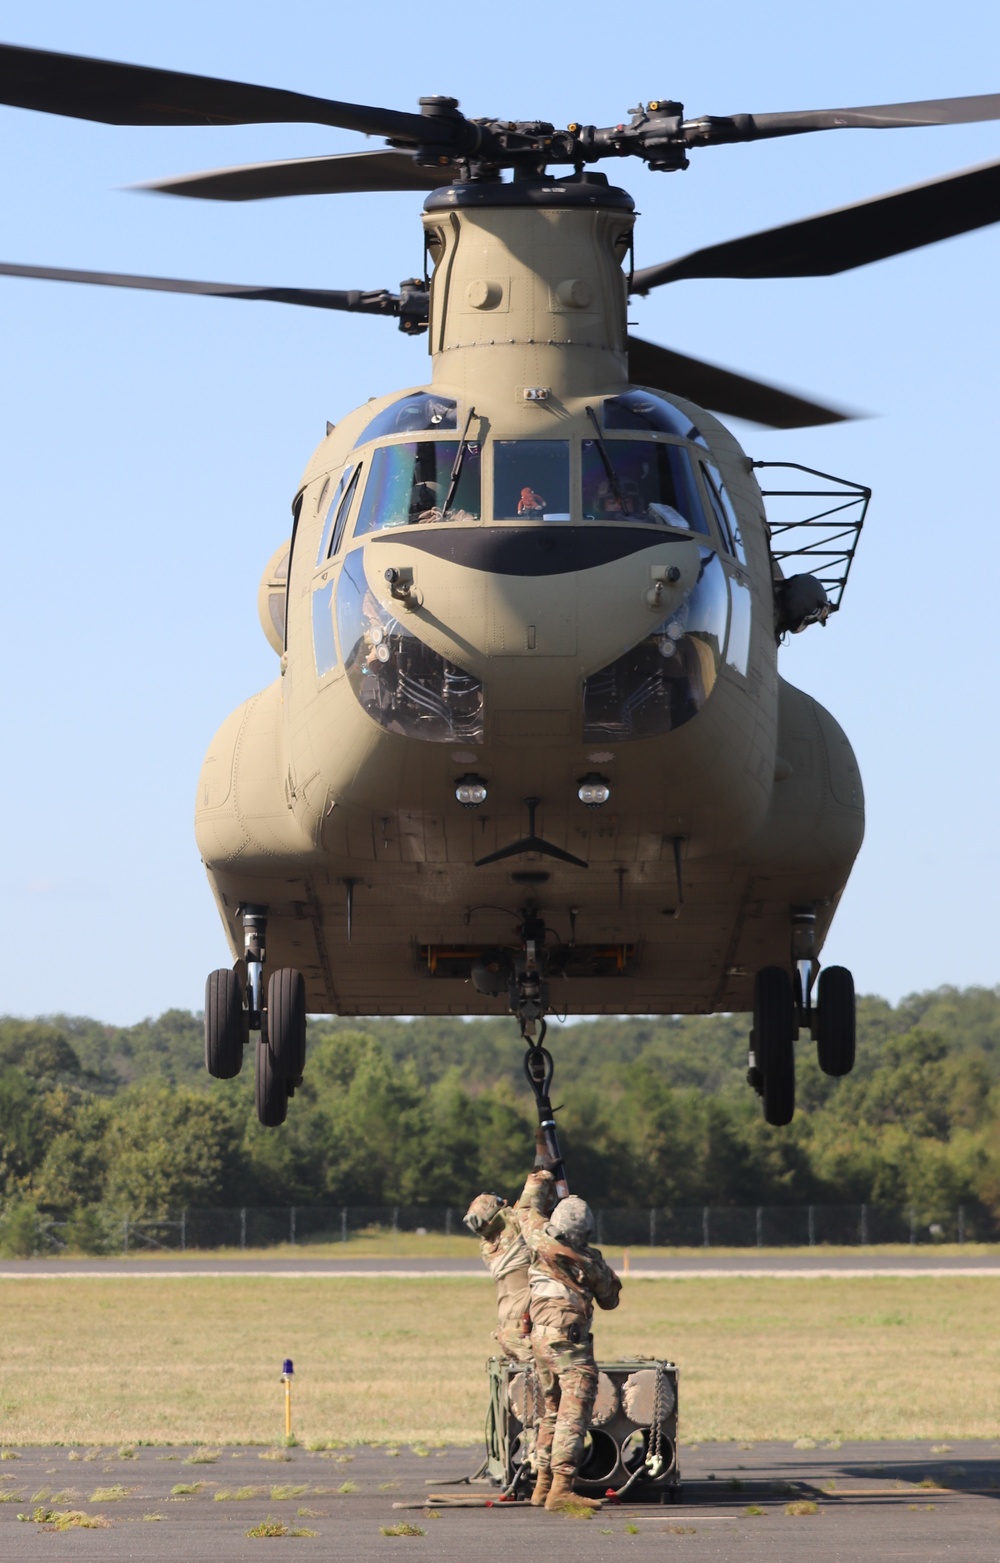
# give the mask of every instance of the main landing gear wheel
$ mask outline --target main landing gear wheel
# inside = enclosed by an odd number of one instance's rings
[[[796,1026],[795,1000],[790,976],[782,967],[767,967],[758,972],[755,983],[753,1035],[757,1066],[761,1074],[764,1117],[771,1126],[784,1126],[791,1122],[795,1106],[795,1074],[794,1041]]]
[[[289,1082],[279,1070],[265,1034],[263,1030],[257,1044],[255,1076],[255,1104],[259,1122],[266,1127],[278,1127],[286,1120],[288,1106]]]
[[[306,998],[304,977],[296,969],[284,968],[276,970],[269,978],[267,989],[267,1020],[268,1042],[278,1073],[293,1087],[301,1081],[304,1069],[306,1048]]]
[[[851,972],[846,968],[834,966],[822,969],[817,987],[815,1035],[820,1069],[829,1076],[841,1077],[850,1073],[855,1062],[856,1040],[856,1011],[854,982]]]
[[[240,1073],[243,1061],[243,1050],[249,1039],[248,1015],[245,1008],[242,985],[236,972],[228,968],[211,972],[206,983],[205,1006],[205,1061],[209,1074],[218,1079],[231,1079]]]

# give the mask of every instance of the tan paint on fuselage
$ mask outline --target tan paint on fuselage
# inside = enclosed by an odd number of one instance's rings
[[[727,576],[751,590],[752,629],[746,677],[723,662],[713,692],[693,720],[659,737],[608,744],[583,742],[582,680],[643,639],[695,580],[699,544],[647,525],[648,546],[608,564],[552,576],[493,575],[422,551],[409,528],[373,533],[356,546],[349,539],[362,495],[356,493],[340,557],[315,565],[326,505],[356,441],[374,415],[404,393],[394,392],[352,412],[321,442],[303,476],[287,603],[287,646],[278,680],[222,724],[206,759],[198,792],[197,838],[235,955],[243,949],[236,907],[246,901],[269,906],[268,963],[304,971],[310,1010],[349,1013],[490,1013],[505,1008],[464,982],[428,979],[417,958],[420,944],[512,943],[515,918],[494,909],[523,907],[527,891],[510,876],[526,869],[550,874],[535,894],[544,918],[565,938],[573,907],[580,941],[636,944],[634,971],[627,977],[578,979],[554,989],[554,1005],[572,1012],[689,1012],[748,1007],[753,973],[762,964],[788,965],[790,904],[816,901],[820,944],[862,838],[863,806],[856,764],[844,736],[821,706],[777,677],[771,564],[761,497],[746,456],[717,419],[679,398],[670,398],[703,433],[736,507],[746,550],[746,566],[720,552]],[[469,435],[482,445],[482,529],[491,526],[492,450],[497,439],[592,438],[588,408],[626,388],[624,253],[632,217],[597,205],[594,209],[460,208],[425,214],[435,262],[429,335],[435,392],[458,402],[458,439],[470,406],[477,411]],[[342,666],[317,679],[312,642],[312,592],[336,578],[350,547],[362,546],[370,589],[426,644],[483,680],[487,721],[482,745],[422,742],[378,727],[356,699]],[[526,833],[525,796],[539,797],[538,826],[544,838],[588,861],[589,869],[521,858],[477,869],[473,861]],[[388,565],[410,569],[424,602],[412,615],[393,603],[383,576]],[[613,797],[603,810],[586,809],[575,797],[578,778],[594,768],[609,776]],[[490,796],[481,811],[466,811],[454,799],[455,778],[470,769],[488,779]],[[675,564],[681,573],[655,610],[645,600],[654,576]],[[679,916],[673,840],[681,837],[686,884]],[[346,943],[346,880],[354,881],[354,941]],[[578,461],[574,461],[570,512],[582,524]],[[420,527],[452,535],[463,522]]]

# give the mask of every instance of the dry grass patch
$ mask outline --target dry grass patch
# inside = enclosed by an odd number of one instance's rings
[[[120,1484],[113,1484],[109,1486],[97,1488],[92,1494],[89,1501],[95,1503],[118,1501],[126,1499],[135,1489],[125,1487]]]
[[[315,1537],[318,1533],[305,1527],[290,1528],[281,1521],[268,1516],[265,1520],[250,1528],[246,1534],[249,1539],[261,1539],[287,1537]]]
[[[395,1525],[380,1527],[381,1535],[388,1537],[404,1537],[425,1536],[426,1532],[422,1529],[407,1522],[400,1522]]]
[[[213,1495],[215,1501],[243,1501],[259,1499],[268,1495],[268,1488],[261,1486],[243,1486],[235,1489],[220,1489]]]
[[[298,1414],[312,1444],[388,1443],[387,1457],[404,1444],[471,1443],[480,1440],[486,1385],[482,1367],[494,1321],[492,1290],[478,1279],[407,1281],[404,1288],[393,1278],[360,1279],[215,1277],[140,1281],[111,1277],[0,1280],[5,1330],[5,1389],[18,1408],[4,1426],[7,1440],[30,1443],[152,1440],[195,1448],[265,1443],[264,1455],[285,1454],[267,1442],[277,1434],[273,1362],[259,1347],[276,1313],[296,1319],[288,1349],[311,1365],[298,1392]],[[927,1439],[994,1438],[1000,1390],[1000,1281],[991,1276],[630,1280],[619,1309],[596,1322],[597,1357],[656,1352],[673,1355],[682,1367],[682,1414],[687,1446],[711,1440]],[[230,1314],[238,1291],[244,1328],[222,1355],[202,1327],[203,1318]],[[773,1341],[782,1341],[782,1375],[773,1374]],[[326,1328],[334,1291],[338,1322],[335,1336]],[[110,1386],[126,1378],[129,1398],[114,1396]],[[59,1371],[67,1358],[75,1362],[72,1376]],[[107,1446],[84,1457],[107,1458]]]
[[[39,1525],[43,1529],[49,1531],[64,1531],[75,1528],[97,1529],[110,1527],[110,1523],[103,1515],[89,1515],[83,1511],[73,1510],[58,1511],[38,1506],[30,1513],[17,1514],[18,1520]]]
[[[818,1504],[813,1500],[800,1499],[786,1505],[784,1511],[786,1515],[793,1516],[816,1515],[819,1511]]]

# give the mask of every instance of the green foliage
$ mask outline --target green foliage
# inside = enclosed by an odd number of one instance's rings
[[[42,1251],[45,1245],[42,1226],[36,1205],[23,1199],[9,1206],[0,1224],[0,1252],[9,1257],[30,1257]]]
[[[127,1029],[62,1015],[35,1021],[0,1019],[0,1198],[5,1243],[30,1253],[49,1217],[64,1221],[60,1236],[73,1248],[99,1253],[107,1242],[104,1211],[153,1218],[184,1208],[246,1204],[462,1205],[482,1186],[514,1193],[529,1159],[534,1106],[521,1078],[519,1046],[510,1019],[320,1020],[310,1024],[306,1078],[281,1132],[262,1130],[253,1114],[251,1069],[223,1086],[203,1072],[201,1017],[173,1010]],[[960,1202],[1000,1220],[1000,990],[943,988],[890,1005],[875,996],[860,999],[858,1066],[846,1081],[830,1081],[817,1070],[807,1037],[799,1045],[799,1110],[790,1130],[769,1130],[745,1082],[747,1016],[598,1018],[551,1029],[563,1136],[578,1190],[598,1206],[646,1206],[868,1202],[914,1206],[922,1221],[944,1220]]]

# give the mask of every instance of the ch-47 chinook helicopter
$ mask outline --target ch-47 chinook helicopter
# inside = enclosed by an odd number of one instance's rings
[[[1000,95],[851,109],[685,119],[681,104],[657,99],[610,128],[465,118],[452,97],[421,98],[419,115],[177,73],[3,45],[0,49],[0,102],[120,125],[310,122],[386,137],[390,149],[280,161],[180,177],[148,188],[200,199],[240,200],[353,191],[424,191],[425,274],[392,293],[230,285],[3,264],[4,274],[297,304],[395,317],[406,333],[427,333],[432,372],[424,383],[374,399],[329,428],[295,491],[291,537],[275,550],[260,585],[260,622],[281,664],[275,681],[230,715],[211,743],[197,791],[197,838],[236,963],[207,979],[206,1060],[213,1076],[233,1077],[256,1030],[256,1104],[262,1123],[279,1125],[305,1065],[305,1014],[491,1013],[508,1005],[521,1024],[538,1101],[545,1105],[545,1013],[695,1013],[754,1009],[749,1076],[773,1125],[794,1114],[794,1039],[808,1027],[827,1074],[847,1074],[854,1061],[854,983],[845,968],[819,969],[819,954],[863,835],[859,770],[844,732],[818,703],[777,676],[777,642],[838,609],[869,491],[800,468],[789,492],[823,498],[798,529],[767,515],[753,464],[708,407],[780,428],[834,422],[844,413],[627,336],[626,299],[683,278],[831,275],[1000,220],[1000,162],[636,270],[632,261],[633,200],[592,165],[632,155],[656,171],[684,170],[694,149],[820,130],[920,126],[1000,119]]]

